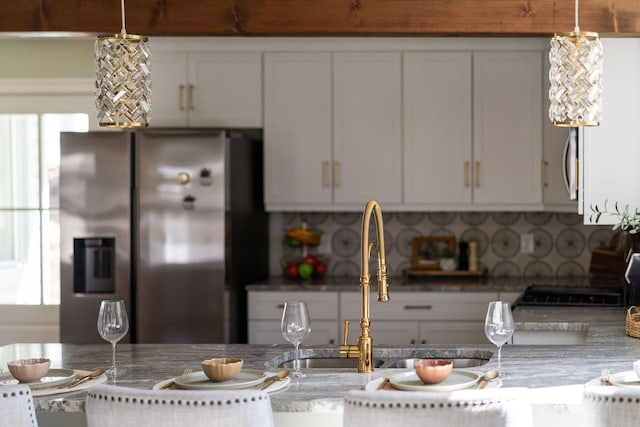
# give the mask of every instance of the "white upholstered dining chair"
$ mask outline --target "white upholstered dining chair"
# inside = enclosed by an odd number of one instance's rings
[[[595,385],[585,387],[583,394],[583,422],[584,426],[613,427],[635,427],[639,425],[640,421],[640,389],[629,387],[619,387],[607,385],[603,386]]]
[[[0,425],[15,427],[36,427],[38,424],[36,417],[34,403],[31,391],[29,387],[25,385],[12,385],[8,386],[3,386],[0,392]]]
[[[212,427],[274,427],[270,397],[264,391],[252,390],[208,390],[204,391],[180,390],[150,390],[129,388],[102,384],[89,390],[86,403],[87,427],[137,427],[141,426],[170,427],[186,426],[193,427],[207,426]]]
[[[354,390],[348,392],[345,398],[343,421],[344,427],[378,427],[396,425],[406,427],[428,426],[441,427],[464,427],[530,427],[532,423],[531,405],[526,396],[527,388],[504,388],[500,389],[466,390],[447,392],[368,391]]]

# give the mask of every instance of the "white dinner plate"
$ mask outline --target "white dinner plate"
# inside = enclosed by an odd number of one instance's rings
[[[264,389],[261,390],[271,393],[285,389],[289,384],[291,380],[290,376],[283,379],[275,381]],[[170,378],[156,383],[151,389],[158,390],[164,390],[168,385],[176,379],[174,378]],[[265,378],[269,377],[276,374],[276,372],[265,372]]]
[[[474,385],[479,379],[481,375],[475,372],[458,369],[454,369],[448,377],[444,381],[437,384],[426,384],[421,381],[415,372],[406,372],[394,375],[389,378],[389,381],[393,387],[400,390],[419,391],[450,391],[468,388]]]
[[[376,391],[380,390],[379,386],[380,387],[385,379],[385,377],[381,377],[370,381],[365,385],[365,391]],[[484,388],[489,389],[501,388],[503,384],[501,379],[499,378],[494,380],[487,382]]]
[[[627,372],[622,372],[610,375],[609,379],[610,383],[617,386],[632,387],[640,387],[640,379],[634,371],[625,371]]]
[[[174,378],[174,382],[178,388],[192,390],[217,389],[240,389],[253,387],[263,382],[266,378],[263,371],[248,369],[242,369],[235,378],[227,381],[215,382],[208,378],[203,371],[200,371]]]
[[[39,380],[34,382],[24,383],[21,384],[27,385],[33,390],[41,389],[59,386],[70,383],[75,378],[75,374],[73,370],[65,369],[49,369],[46,375]],[[15,385],[20,382],[9,373],[5,373],[0,375],[0,386],[9,385]]]

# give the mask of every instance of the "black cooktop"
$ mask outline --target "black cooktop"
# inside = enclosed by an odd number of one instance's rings
[[[601,307],[619,307],[623,306],[623,290],[619,288],[568,287],[534,284],[528,286],[516,304],[522,306],[578,306]]]

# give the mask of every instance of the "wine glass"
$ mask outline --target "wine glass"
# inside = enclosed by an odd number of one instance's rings
[[[303,302],[286,302],[284,308],[281,323],[281,330],[283,335],[286,340],[295,346],[295,355],[294,370],[291,376],[300,378],[305,376],[300,369],[298,349],[300,344],[309,336],[311,330],[310,325],[310,320],[307,305]]]
[[[116,343],[124,337],[128,331],[129,327],[129,323],[124,301],[122,300],[103,300],[101,303],[98,317],[97,326],[98,331],[101,337],[112,344],[112,366],[105,372],[107,377],[115,379],[117,370],[116,371],[115,355]]]
[[[505,374],[501,370],[501,346],[510,340],[514,331],[514,324],[510,305],[508,302],[498,301],[489,302],[485,323],[485,334],[488,339],[498,347],[498,371],[501,375]]]

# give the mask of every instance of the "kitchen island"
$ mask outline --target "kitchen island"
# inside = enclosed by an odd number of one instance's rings
[[[574,327],[576,323],[587,325],[587,339],[582,345],[514,345],[503,348],[503,367],[511,376],[502,380],[502,387],[531,387],[536,425],[560,425],[580,417],[581,390],[584,384],[598,377],[602,369],[607,368],[613,373],[632,370],[632,362],[640,358],[640,340],[626,336],[624,332],[625,309],[621,308],[517,308],[514,314],[518,328],[542,329],[546,324],[551,331]],[[117,361],[120,371],[118,385],[150,389],[154,384],[180,374],[185,368],[200,369],[199,362],[205,358],[228,356],[242,357],[246,362],[246,367],[272,371],[277,370],[277,363],[293,358],[292,348],[286,345],[198,344],[119,344],[117,348]],[[357,374],[354,369],[309,369],[305,378],[292,381],[288,388],[271,394],[277,425],[299,425],[302,416],[306,426],[340,425],[343,395],[350,389],[361,389],[370,381],[384,376],[388,369],[384,366],[369,374]],[[89,345],[59,344],[13,344],[0,347],[0,367],[12,359],[40,356],[52,359],[52,367],[91,370],[97,367],[108,366],[111,354],[110,345],[106,343]],[[495,346],[487,345],[459,346],[416,346],[394,347],[378,344],[374,343],[374,357],[386,360],[431,354],[438,357],[475,354],[494,354],[486,364],[472,369],[481,372],[496,368]],[[56,425],[83,425],[85,392],[80,392],[36,398],[36,406],[41,426]],[[301,357],[338,355],[338,347],[311,347],[302,345]]]

